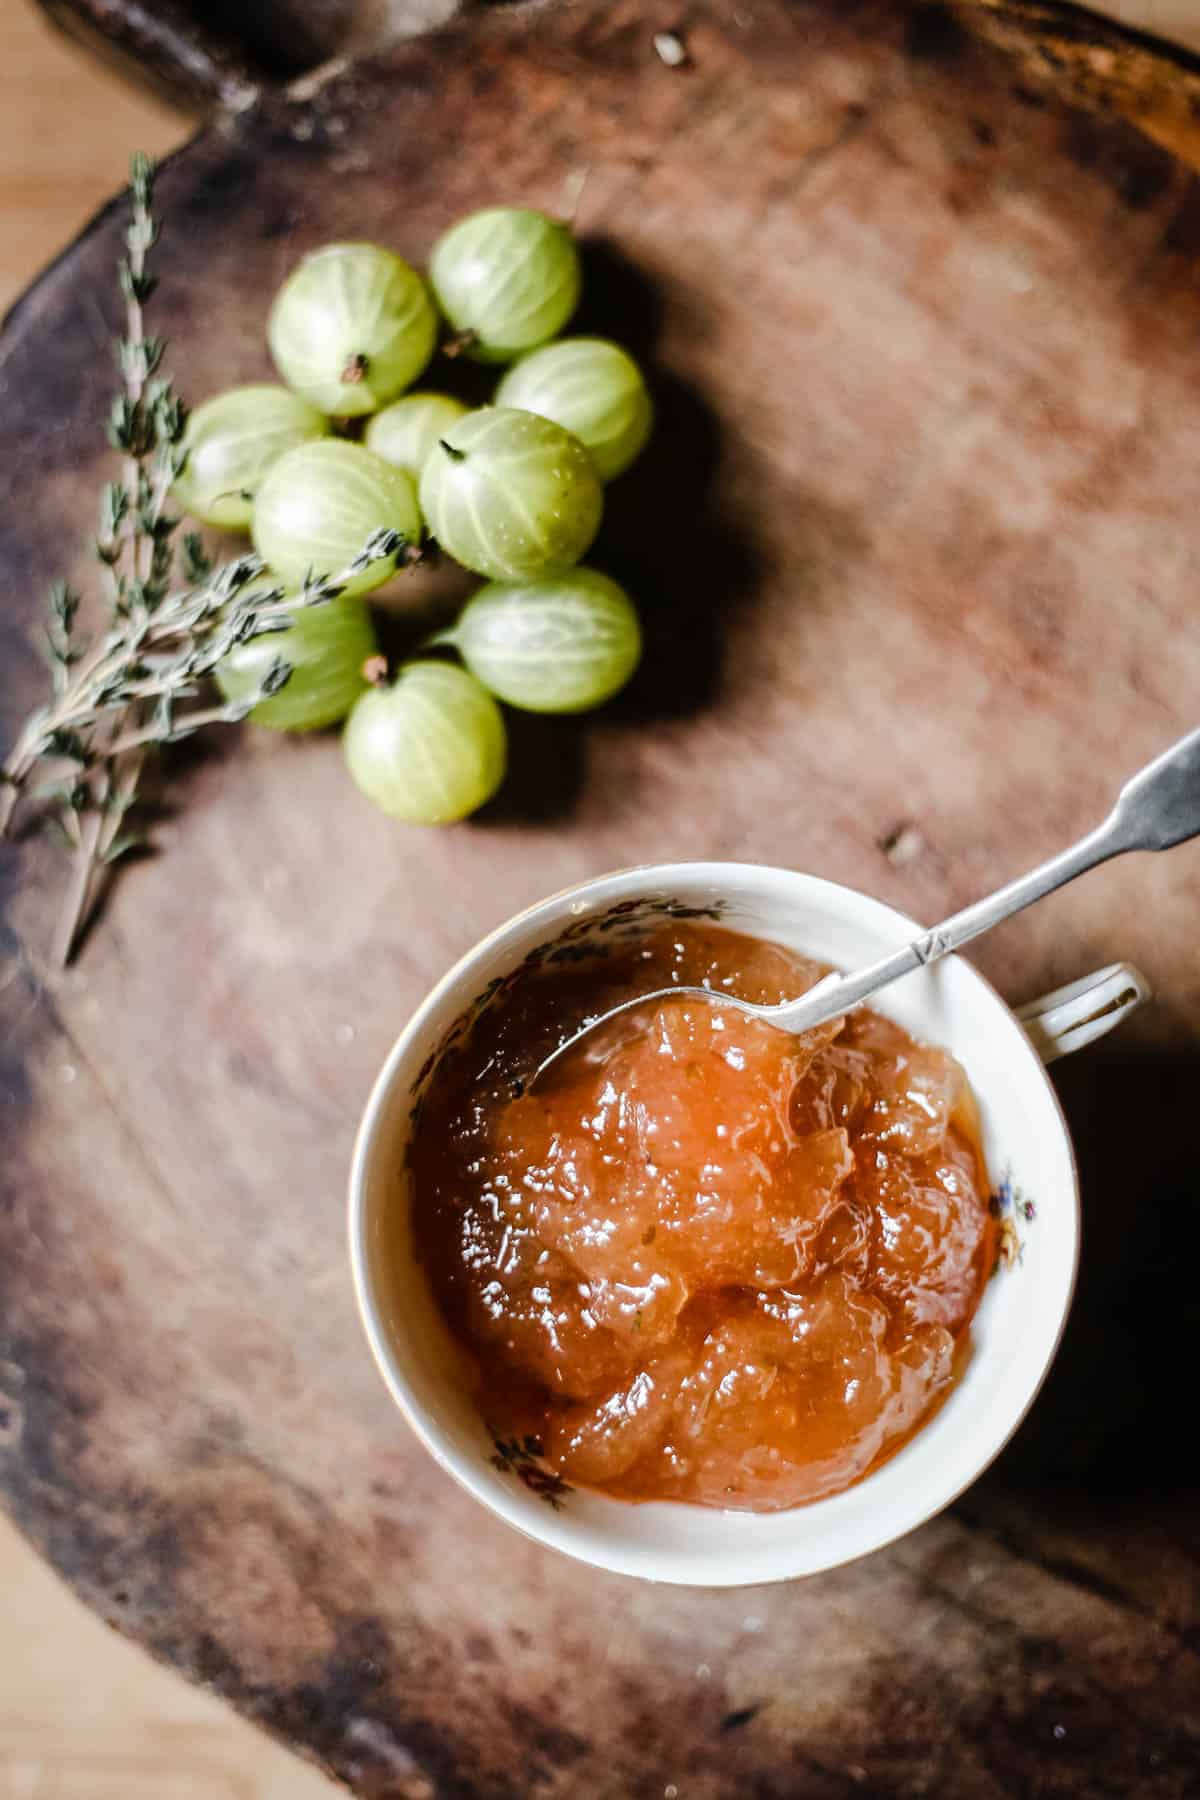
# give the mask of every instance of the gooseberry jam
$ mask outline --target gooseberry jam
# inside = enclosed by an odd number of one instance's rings
[[[548,1465],[565,1480],[636,1500],[671,1499],[741,1510],[774,1511],[833,1494],[862,1478],[927,1419],[950,1385],[996,1251],[971,1097],[959,1064],[867,1009],[796,1038],[719,1005],[681,998],[646,1005],[594,1033],[530,1087],[541,1060],[582,1022],[632,994],[669,985],[704,985],[766,1003],[801,994],[827,971],[790,950],[712,926],[673,921],[601,956],[530,971],[498,1000],[433,1076],[409,1149],[414,1238],[440,1308],[478,1373],[480,1411],[495,1434],[536,1438]]]

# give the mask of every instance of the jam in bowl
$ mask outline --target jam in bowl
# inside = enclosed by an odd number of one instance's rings
[[[804,993],[827,970],[779,946],[688,919],[665,922],[576,959],[533,966],[498,998],[434,1071],[407,1153],[416,1252],[444,1317],[472,1365],[477,1405],[498,1439],[535,1442],[554,1476],[634,1500],[668,1499],[764,1512],[817,1499],[851,1485],[901,1445],[942,1399],[968,1349],[969,1326],[996,1258],[996,1232],[968,1083],[957,1061],[876,1012],[862,1010],[798,1037],[717,1004],[686,998],[648,1003],[580,1043],[530,1086],[540,1061],[587,1018],[646,989],[691,984],[771,1003]]]
[[[1078,1198],[1070,1140],[1042,1061],[1069,1048],[1091,981],[1026,1024],[958,957],[907,976],[867,1009],[798,1039],[707,1002],[655,1002],[590,1035],[531,1084],[528,1078],[558,1040],[624,993],[696,980],[765,1001],[800,992],[824,967],[855,968],[911,939],[914,922],[854,890],[768,866],[695,863],[618,872],[551,898],[491,934],[448,974],[406,1024],[376,1082],[358,1136],[350,1189],[350,1255],[363,1325],[387,1386],[425,1446],[470,1494],[528,1536],[603,1569],[692,1585],[742,1585],[815,1573],[879,1548],[936,1514],[988,1465],[1020,1423],[1050,1365],[1069,1306],[1077,1258]],[[1135,999],[1104,1007],[1105,1026],[1128,1013]]]

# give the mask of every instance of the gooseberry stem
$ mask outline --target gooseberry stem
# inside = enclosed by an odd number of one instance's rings
[[[478,342],[479,334],[475,329],[465,329],[452,335],[443,342],[442,347],[443,354],[449,358],[454,359],[466,353]]]

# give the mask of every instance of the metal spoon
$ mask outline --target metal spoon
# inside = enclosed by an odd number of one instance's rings
[[[960,911],[904,947],[855,973],[831,973],[798,999],[775,1005],[754,1004],[724,992],[701,987],[675,986],[650,991],[611,1008],[576,1031],[540,1064],[532,1080],[535,1084],[554,1063],[586,1037],[624,1012],[651,1002],[684,996],[726,1006],[784,1031],[801,1034],[857,1006],[904,975],[935,962],[1099,864],[1130,850],[1161,851],[1200,835],[1200,731],[1196,729],[1126,782],[1108,819],[1075,844],[989,896]]]

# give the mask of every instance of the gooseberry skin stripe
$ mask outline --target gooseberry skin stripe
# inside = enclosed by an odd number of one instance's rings
[[[328,245],[304,258],[292,271],[277,294],[268,322],[268,340],[273,358],[285,380],[324,411],[339,417],[371,413],[411,384],[427,365],[437,341],[437,314],[423,278],[401,258],[379,246],[360,242]],[[366,358],[360,378],[347,382],[343,373],[357,355]]]
[[[184,437],[188,458],[173,487],[175,501],[196,519],[228,531],[247,531],[250,525],[255,492],[270,469],[289,450],[327,435],[330,423],[317,409],[286,387],[262,383],[230,389],[204,402],[191,414]]]
[[[364,437],[365,447],[418,480],[428,458],[436,448],[439,438],[470,410],[464,403],[448,395],[427,391],[414,391],[385,407],[369,420]]]
[[[571,566],[586,552],[599,526],[603,508],[602,491],[590,457],[579,441],[551,421],[516,409],[492,408],[469,414],[448,432],[422,472],[420,502],[434,536],[450,556],[479,573],[494,579],[530,579]]]
[[[420,542],[421,515],[411,477],[358,444],[329,439],[291,451],[273,467],[260,489],[253,512],[252,535],[257,551],[286,584],[299,586],[308,570],[338,569],[350,562],[373,532],[384,527],[400,532],[408,543]],[[396,569],[396,555],[379,561],[346,580],[345,593],[362,594],[386,581]]]
[[[255,638],[230,653],[216,669],[216,682],[225,700],[243,703],[257,691],[272,662],[279,656],[291,665],[290,677],[280,692],[261,702],[248,715],[251,724],[282,731],[312,731],[342,720],[368,686],[363,667],[378,648],[369,612],[361,599],[343,597],[323,605],[298,608],[289,629]]]
[[[492,582],[479,591],[467,605],[449,638],[469,669],[489,690],[510,705],[534,712],[565,713],[586,711],[609,700],[630,678],[640,660],[642,641],[637,613],[627,594],[609,577],[594,569],[579,566],[558,577],[535,582]]]
[[[622,347],[602,338],[563,338],[523,357],[505,374],[496,391],[496,405],[521,408],[555,421],[578,437],[590,453],[601,480],[607,482],[622,474],[642,451],[653,429],[654,411],[650,394],[637,364]]]
[[[493,795],[503,779],[507,761],[506,734],[502,715],[492,696],[468,672],[448,662],[431,660],[404,665],[392,687],[372,689],[358,701],[347,723],[343,743],[350,774],[364,795],[392,817],[413,823],[451,823],[478,809]]]
[[[483,362],[506,362],[550,339],[563,328],[577,304],[582,283],[577,250],[569,229],[543,214],[522,208],[491,208],[468,216],[450,228],[436,243],[430,257],[430,280],[440,308],[455,332],[472,334],[466,354]]]

